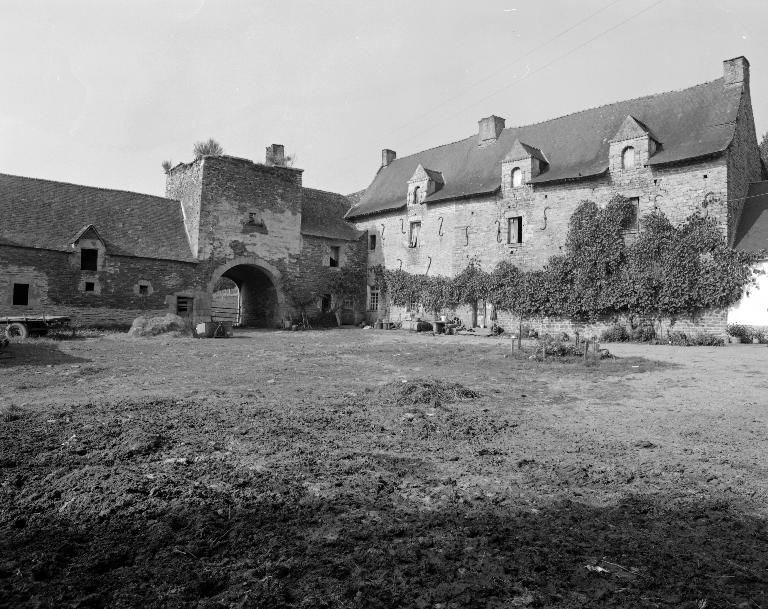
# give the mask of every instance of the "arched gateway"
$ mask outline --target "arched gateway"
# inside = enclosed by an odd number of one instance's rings
[[[211,311],[213,318],[228,319],[241,326],[250,327],[274,327],[279,323],[285,304],[285,299],[280,286],[280,272],[272,265],[255,257],[239,257],[217,268],[212,274],[208,287],[208,293],[211,299]],[[227,284],[233,288],[227,290]]]

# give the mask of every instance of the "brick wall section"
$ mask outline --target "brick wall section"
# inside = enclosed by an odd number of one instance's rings
[[[175,305],[175,296],[194,288],[196,284],[196,264],[176,261],[120,256],[103,255],[97,271],[80,271],[78,251],[70,253],[32,248],[2,247],[0,251],[0,316],[33,315],[72,315],[80,324],[107,323],[130,323],[142,310],[163,314]],[[30,285],[29,305],[25,307],[12,305],[13,283],[26,283]],[[139,282],[148,284],[147,296],[140,295]],[[94,283],[97,288],[92,292],[85,291],[85,281]]]

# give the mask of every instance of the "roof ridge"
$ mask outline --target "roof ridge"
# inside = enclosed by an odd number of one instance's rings
[[[108,188],[70,182],[25,176],[4,173],[0,172],[0,177],[6,177],[24,180],[49,183],[54,184],[78,187],[107,192],[120,193],[138,195],[175,203],[179,203],[179,200],[160,196],[121,189]]]
[[[723,76],[712,80],[677,89],[671,89],[669,90],[616,101],[590,107],[577,111],[550,118],[540,121],[517,126],[505,127],[504,131],[509,131],[543,124],[569,117],[623,103],[632,102],[661,96],[673,93],[681,92],[709,85],[719,80],[723,80]],[[463,142],[477,136],[477,133],[472,135],[453,141],[420,150],[394,160],[391,164],[397,163],[397,162],[419,154]]]
[[[586,108],[584,109],[536,122],[504,128],[504,131],[513,130],[540,125],[562,119],[592,111],[620,104],[654,98],[673,93],[678,93],[709,85],[724,78],[719,78],[678,89],[673,89],[661,92],[620,100]],[[632,115],[635,120],[642,122],[636,116]]]

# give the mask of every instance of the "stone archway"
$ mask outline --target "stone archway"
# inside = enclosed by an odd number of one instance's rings
[[[273,328],[279,323],[285,303],[285,299],[280,288],[280,273],[276,268],[262,260],[252,257],[239,257],[217,268],[212,275],[207,291],[211,296],[213,317],[232,320],[238,325],[248,327],[264,327]],[[238,293],[229,306],[222,308],[222,301],[214,296],[216,289],[222,285],[223,280],[228,280],[236,285]]]

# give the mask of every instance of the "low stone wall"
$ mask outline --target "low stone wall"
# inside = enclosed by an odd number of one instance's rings
[[[695,318],[684,318],[675,320],[663,319],[660,328],[658,322],[653,322],[659,339],[667,336],[668,332],[683,332],[687,334],[707,333],[727,338],[727,310],[710,310]],[[593,323],[576,322],[567,319],[549,318],[534,318],[523,320],[524,324],[541,335],[547,333],[551,335],[566,333],[571,337],[577,332],[583,337],[599,336],[616,322],[630,329],[630,324],[628,318],[599,320]],[[402,321],[410,318],[410,313],[405,307],[391,306],[386,314],[369,314],[369,319],[372,323],[378,317],[395,321]],[[519,327],[519,318],[502,311],[497,311],[495,322],[511,334],[516,333]],[[459,317],[468,326],[473,315],[469,306],[443,312],[449,319],[455,316]],[[478,313],[478,325],[489,327],[494,324],[490,310],[483,320],[482,312]],[[435,316],[422,311],[412,316],[429,321]],[[635,319],[636,324],[641,320]]]

